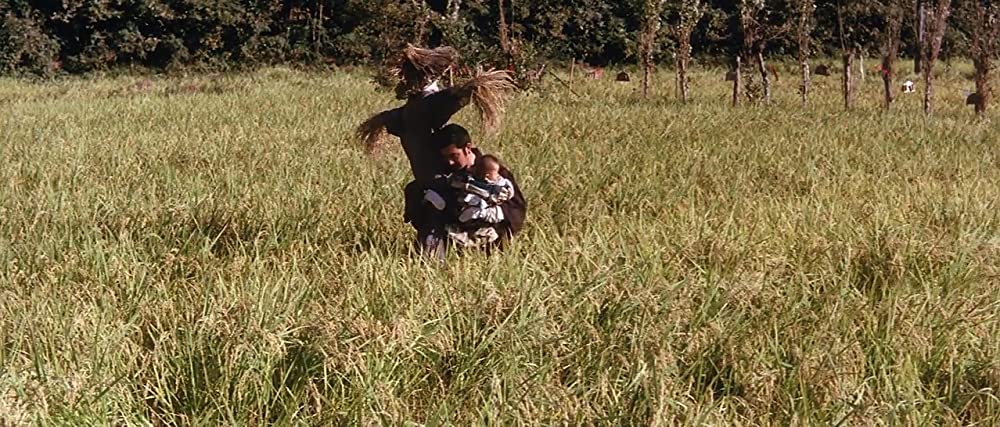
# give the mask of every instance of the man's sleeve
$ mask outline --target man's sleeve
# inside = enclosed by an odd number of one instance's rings
[[[511,182],[514,192],[513,197],[500,205],[505,218],[509,222],[511,234],[521,231],[526,216],[527,206],[527,202],[512,173],[507,168],[502,168],[499,174]]]
[[[410,223],[419,231],[441,224],[447,223],[457,217],[457,205],[453,202],[458,197],[443,179],[436,179],[422,184],[413,180],[404,187],[404,222]],[[425,190],[435,191],[445,202],[444,209],[438,209],[425,202]]]

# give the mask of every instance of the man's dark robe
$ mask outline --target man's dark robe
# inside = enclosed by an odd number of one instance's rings
[[[447,164],[433,140],[434,132],[444,126],[454,114],[470,103],[473,90],[472,86],[454,86],[426,96],[411,96],[403,106],[380,113],[377,118],[390,134],[398,137],[410,164],[414,180],[404,187],[404,199],[405,203],[404,220],[412,225],[418,232],[418,240],[422,241],[431,232],[443,229],[443,225],[449,221],[449,215],[432,210],[423,200],[425,190],[433,189],[446,199],[452,192],[444,181],[435,178],[448,172]]]
[[[453,115],[470,103],[473,90],[472,86],[457,86],[448,88],[427,96],[416,96],[409,98],[403,106],[380,113],[380,119],[390,134],[398,137],[409,161],[414,178],[420,184],[426,184],[433,180],[436,175],[447,172],[447,165],[432,140],[433,133],[445,125]]]

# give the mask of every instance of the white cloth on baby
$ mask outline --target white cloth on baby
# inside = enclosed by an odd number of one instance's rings
[[[513,197],[514,193],[513,185],[510,180],[500,176],[496,181],[491,182],[486,181],[500,189],[499,194],[501,200],[497,203],[493,203],[477,195],[469,193],[464,194],[461,199],[464,207],[459,217],[459,221],[463,223],[469,222],[473,220],[481,220],[488,223],[494,224],[502,222],[505,218],[502,210],[499,204]]]

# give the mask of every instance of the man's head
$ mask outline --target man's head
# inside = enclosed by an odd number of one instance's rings
[[[435,133],[436,144],[442,156],[450,168],[458,170],[471,168],[475,163],[476,157],[473,151],[474,145],[467,130],[461,126],[456,124],[448,124]]]

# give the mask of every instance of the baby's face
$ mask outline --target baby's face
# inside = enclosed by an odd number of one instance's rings
[[[496,181],[499,177],[499,166],[495,164],[489,164],[484,167],[483,174],[483,178],[491,182]]]

